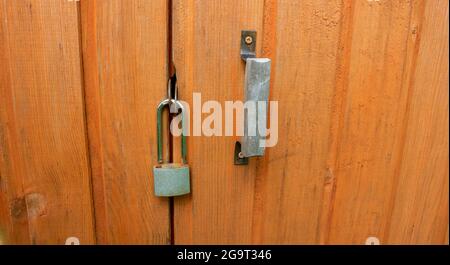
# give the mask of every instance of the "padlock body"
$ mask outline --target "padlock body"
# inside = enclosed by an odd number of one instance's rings
[[[190,193],[190,176],[189,169],[188,165],[182,164],[172,163],[167,164],[163,164],[159,165],[153,167],[154,183],[154,190],[156,196],[165,197],[178,196],[188,194]]]

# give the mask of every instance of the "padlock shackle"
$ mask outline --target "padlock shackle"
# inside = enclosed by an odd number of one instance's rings
[[[170,99],[164,99],[164,100],[160,102],[157,108],[157,147],[158,159],[158,163],[163,163],[163,155],[162,126],[162,110],[163,110],[165,106],[169,106],[171,104],[176,104],[177,107],[181,109],[182,128],[181,141],[181,153],[183,165],[187,163],[186,156],[186,138],[184,132],[185,124],[185,117],[184,119],[185,111],[184,106],[178,100]]]

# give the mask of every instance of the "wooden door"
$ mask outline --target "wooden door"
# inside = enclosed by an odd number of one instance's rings
[[[61,0],[2,0],[0,7],[0,244],[64,244],[69,237],[84,244],[364,244],[369,237],[377,237],[382,244],[448,244],[449,143],[448,66],[448,0],[332,0]],[[271,58],[272,66],[269,101],[278,101],[278,143],[259,158],[251,158],[249,165],[234,166],[234,146],[239,136],[189,136],[187,145],[191,179],[191,195],[171,199],[154,197],[152,167],[156,162],[156,106],[166,95],[166,81],[176,68],[180,98],[193,106],[193,92],[199,92],[203,101],[242,101],[245,66],[239,55],[241,30],[257,30],[257,56]],[[179,150],[178,139],[165,137],[165,156],[176,160]]]
[[[0,228],[5,235],[3,240],[7,243],[21,243],[30,244],[55,243],[64,244],[66,238],[76,237],[82,242],[95,243],[92,200],[90,189],[89,153],[86,141],[86,129],[84,117],[83,74],[81,66],[78,27],[78,11],[76,5],[63,1],[0,1],[0,57],[1,67],[0,112],[1,116],[0,131]]]
[[[81,1],[55,0],[30,0],[18,1],[0,1],[0,106],[0,244],[34,243],[64,244],[67,238],[76,237],[81,244],[170,244],[169,201],[152,196],[151,166],[156,161],[155,130],[156,104],[164,97],[167,77],[167,26],[168,4],[166,0],[138,1],[97,0]]]
[[[85,73],[86,106],[89,144],[92,169],[93,190],[96,214],[96,227],[98,243],[105,244],[170,244],[170,229],[169,204],[167,199],[158,198],[153,195],[152,166],[156,158],[156,106],[166,94],[166,82],[168,77],[167,62],[167,25],[168,5],[166,0],[113,1],[107,0],[81,1],[81,11],[83,58]]]
[[[345,1],[307,1],[247,0],[211,1],[174,0],[173,51],[182,99],[192,103],[192,92],[200,92],[203,100],[243,100],[244,65],[239,56],[241,30],[252,29],[257,31],[257,57],[272,58],[270,99],[279,101],[279,138],[277,146],[267,149],[263,158],[251,159],[249,166],[233,166],[234,143],[239,137],[190,137],[188,141],[188,157],[192,179],[192,195],[175,199],[174,238],[176,244],[206,243],[311,244],[364,244],[368,237],[377,237],[382,244],[404,243],[410,244],[448,243],[448,1],[399,1],[367,0]]]

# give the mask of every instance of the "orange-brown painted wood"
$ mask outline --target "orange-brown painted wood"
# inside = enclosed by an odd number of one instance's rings
[[[415,64],[410,73],[409,86],[409,98],[403,140],[403,153],[398,170],[398,184],[393,192],[394,200],[390,216],[390,221],[386,241],[392,243],[443,243],[448,244],[448,233],[449,165],[449,67],[449,23],[449,1],[427,1],[420,7],[422,14],[420,23],[412,24],[410,38],[417,43]]]
[[[89,132],[89,147],[92,163],[93,185],[98,243],[105,244],[170,244],[169,199],[155,197],[153,193],[152,167],[157,162],[156,139],[156,107],[166,94],[167,64],[167,24],[168,4],[165,0],[149,1],[124,1],[90,0],[81,2],[83,59],[86,87],[87,120]]]
[[[244,96],[242,89],[244,66],[239,55],[240,33],[242,29],[254,29],[261,33],[263,16],[263,1],[195,1],[173,0],[173,42],[174,61],[179,82],[179,97],[192,105],[192,92],[201,92],[202,101],[215,100],[221,102],[227,100],[240,99]],[[233,167],[233,157],[235,137],[198,137],[190,136],[187,143],[188,153],[188,161],[191,171],[191,180],[192,190],[191,195],[174,199],[174,239],[176,244],[191,243],[251,243],[252,228],[255,166],[253,162],[249,167]],[[262,46],[258,42],[258,50]]]
[[[382,244],[448,244],[448,125],[448,1],[356,0],[352,1],[280,0],[238,0],[218,1],[173,0],[137,1],[87,0],[76,1],[54,0],[25,0],[21,1],[0,1],[0,179],[0,243],[63,243],[67,237],[76,236],[82,244],[171,244],[171,234],[175,244],[226,244],[247,243],[270,244],[364,244],[367,237],[378,237]],[[191,171],[192,194],[174,199],[173,216],[170,217],[169,200],[153,195],[152,167],[156,162],[156,106],[166,95],[166,82],[173,57],[179,84],[179,97],[192,105],[193,92],[201,92],[202,100],[219,100],[243,100],[244,64],[239,55],[241,30],[257,30],[257,56],[272,58],[270,100],[279,101],[278,145],[267,149],[264,158],[251,158],[248,166],[234,166],[233,160],[235,137],[189,136],[188,141],[188,161]],[[179,139],[173,139],[173,160],[179,160]],[[171,144],[166,136],[165,149]],[[174,19],[169,30],[169,16]]]
[[[257,57],[267,56],[273,60],[270,100],[279,100],[279,143],[274,147],[268,148],[264,157],[252,160],[248,166],[233,166],[234,137],[190,137],[188,141],[188,160],[191,168],[192,192],[190,196],[175,199],[175,243],[238,243],[363,244],[368,236],[378,237],[382,244],[397,243],[445,243],[448,224],[448,58],[448,1],[276,1],[209,1],[175,0],[173,12],[174,58],[180,85],[180,98],[192,104],[192,92],[202,92],[202,100],[242,100],[244,66],[239,56],[240,30],[253,29],[258,31]]]
[[[345,103],[341,111],[342,118],[340,134],[336,147],[336,156],[333,170],[335,190],[332,203],[328,210],[328,227],[323,231],[326,235],[326,243],[361,243],[369,236],[377,236],[382,244],[393,243],[444,243],[446,225],[448,221],[448,162],[448,144],[443,145],[448,137],[448,113],[443,110],[448,109],[448,99],[432,102],[432,95],[448,96],[448,85],[441,75],[448,71],[448,66],[439,55],[445,56],[444,47],[449,45],[445,25],[448,14],[448,2],[442,1],[382,1],[378,2],[355,1],[353,5],[352,35],[346,42],[351,48],[347,63],[348,79],[345,89]],[[439,76],[435,82],[430,82],[426,88],[416,82],[431,74]],[[429,136],[442,144],[433,145],[420,130],[432,127]],[[433,48],[426,46],[431,42],[442,49],[437,57]],[[428,201],[436,203],[425,210],[422,205]],[[414,217],[414,211],[409,206],[421,212],[420,218]],[[422,89],[429,91],[431,95],[420,95]],[[425,169],[415,166],[432,164]],[[425,115],[429,120],[421,120],[421,115]],[[420,236],[411,236],[421,230]],[[431,28],[429,24],[430,19],[435,26]],[[436,183],[433,187],[425,183]],[[439,122],[434,121],[435,115]]]
[[[84,113],[83,80],[80,54],[78,8],[75,2],[52,0],[45,1],[26,0],[22,1],[0,1],[0,196],[0,238],[2,244],[64,244],[68,237],[77,237],[83,245],[95,243],[93,212],[90,184],[89,164]]]

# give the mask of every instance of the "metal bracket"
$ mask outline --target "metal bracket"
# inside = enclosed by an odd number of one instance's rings
[[[249,58],[255,58],[256,56],[256,31],[244,30],[245,31],[241,31],[241,47],[240,52],[241,58],[245,61]]]
[[[241,41],[240,54],[241,58],[245,63],[248,58],[255,58],[256,56],[256,31],[247,30],[243,30],[242,32],[241,30]],[[234,158],[234,164],[237,165],[248,165],[248,161],[249,161],[248,157],[244,157],[242,152],[241,149],[241,144],[239,141],[235,143]]]
[[[241,151],[241,144],[240,142],[236,142],[235,144],[234,157],[234,164],[237,165],[248,165],[248,157],[244,157]]]

